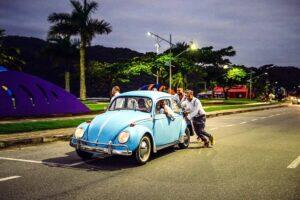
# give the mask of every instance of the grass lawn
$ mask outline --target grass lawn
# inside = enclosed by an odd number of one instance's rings
[[[98,102],[100,103],[86,102],[88,103],[83,103],[92,111],[101,111],[106,110],[107,106],[108,108],[109,103],[107,102]]]
[[[224,100],[224,104],[230,105],[235,104],[247,104],[261,102],[257,100],[243,99],[239,99],[239,98],[237,99],[230,99]]]
[[[54,120],[35,122],[27,122],[17,123],[1,124],[0,127],[0,134],[5,134],[23,132],[35,131],[44,130],[54,129],[63,128],[75,127],[79,125],[81,123],[88,120],[90,120],[93,118],[77,118],[75,119],[58,120]]]
[[[216,111],[227,110],[233,109],[248,108],[263,106],[265,106],[265,104],[261,104],[257,105],[253,104],[252,105],[242,104],[243,105],[240,104],[236,105],[225,105],[213,106],[209,106],[205,107],[204,105],[204,110],[209,113],[210,112]]]

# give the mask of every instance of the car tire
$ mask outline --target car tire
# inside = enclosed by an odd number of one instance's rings
[[[93,155],[93,153],[86,152],[79,149],[76,149],[76,151],[77,155],[83,159],[90,159]]]
[[[188,147],[190,143],[190,133],[189,128],[186,128],[185,133],[184,142],[183,143],[179,143],[178,145],[180,149],[184,149],[188,148]]]
[[[146,164],[147,162],[150,158],[152,150],[152,145],[150,137],[148,135],[144,135],[141,139],[138,146],[133,155],[135,156],[135,158],[136,162],[140,165]]]

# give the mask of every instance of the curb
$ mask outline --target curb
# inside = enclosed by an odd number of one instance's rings
[[[230,111],[225,111],[218,113],[207,114],[206,117],[206,118],[210,118],[219,116],[228,115],[241,113],[250,112],[257,111],[266,110],[278,108],[285,107],[289,106],[287,105],[278,105],[276,106],[268,107],[256,108],[240,110]]]
[[[15,138],[10,139],[0,140],[0,149],[8,148],[11,147],[27,145],[32,144],[38,144],[51,142],[60,141],[69,141],[73,134],[74,133],[67,135],[55,135],[42,137],[22,138],[17,139]],[[241,113],[257,111],[266,110],[284,107],[286,107],[289,105],[280,105],[276,106],[269,107],[255,108],[249,109],[230,111],[225,111],[218,113],[206,114],[207,118],[211,118],[226,115],[236,114]]]

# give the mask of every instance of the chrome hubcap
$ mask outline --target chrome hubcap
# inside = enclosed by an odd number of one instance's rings
[[[140,144],[139,149],[139,154],[140,158],[142,161],[146,161],[149,158],[150,154],[150,142],[148,138],[143,138],[143,139]]]

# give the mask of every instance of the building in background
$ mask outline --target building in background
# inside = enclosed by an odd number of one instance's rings
[[[246,85],[238,85],[231,87],[228,91],[228,98],[248,98],[249,93],[248,89]],[[224,96],[224,91],[223,87],[217,86],[214,89],[214,97],[217,98],[223,98]]]

